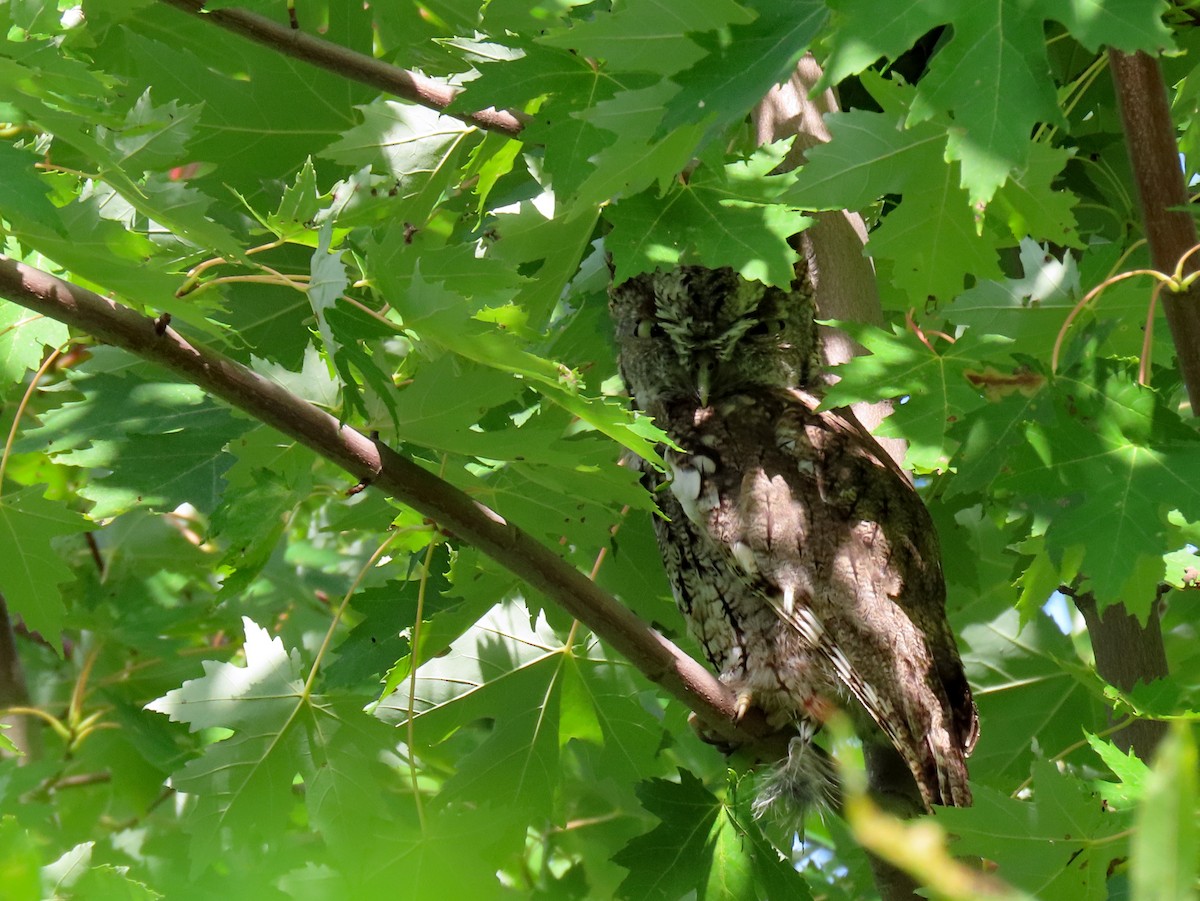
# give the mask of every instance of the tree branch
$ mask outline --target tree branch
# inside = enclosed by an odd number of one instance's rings
[[[0,594],[0,711],[6,708],[28,706],[30,701],[23,669],[17,652],[14,629],[4,597]],[[5,733],[24,755],[26,760],[36,758],[39,750],[38,721],[27,715],[3,717],[1,721],[12,727]]]
[[[1144,627],[1120,605],[1110,606],[1100,615],[1093,594],[1086,592],[1073,595],[1074,602],[1084,618],[1092,645],[1097,671],[1109,684],[1128,692],[1139,682],[1149,682],[1168,675],[1168,666],[1158,613],[1160,604],[1157,600]],[[1153,720],[1135,720],[1112,735],[1114,744],[1123,751],[1133,750],[1143,761],[1149,761],[1155,749],[1167,732],[1167,723]]]
[[[1122,119],[1125,139],[1137,185],[1143,223],[1153,264],[1161,272],[1171,273],[1187,253],[1200,242],[1194,220],[1187,210],[1189,200],[1184,181],[1165,83],[1157,60],[1141,52],[1131,56],[1112,49],[1109,54]],[[1200,292],[1194,287],[1181,294],[1162,293],[1163,306],[1174,343],[1178,363],[1194,414],[1200,414]],[[1190,256],[1184,274],[1200,269],[1200,253]]]
[[[249,11],[232,8],[204,11],[205,0],[159,0],[164,4],[188,13],[278,52],[352,80],[360,82],[489,131],[493,131],[515,137],[522,131],[524,124],[520,114],[492,109],[467,113],[445,112],[457,93],[456,89],[418,74],[310,35]]]
[[[159,333],[154,319],[35,268],[0,255],[0,296],[160,365],[308,447],[359,479],[403,502],[494,559],[581,621],[659,686],[694,710],[706,727],[727,740],[777,758],[786,754],[787,737],[770,728],[759,711],[752,711],[737,724],[735,698],[707,669],[677,648],[550,549],[462,491],[238,363],[202,345],[193,344],[168,326]]]
[[[1196,224],[1186,211],[1189,201],[1184,182],[1166,88],[1158,61],[1142,52],[1131,55],[1110,49],[1109,56],[1127,146],[1138,191],[1143,224],[1154,267],[1169,274],[1198,242]],[[1159,602],[1154,601],[1148,623],[1144,627],[1122,609],[1108,608],[1101,617],[1090,594],[1076,598],[1076,605],[1084,616],[1093,647],[1098,672],[1117,687],[1129,689],[1139,680],[1148,682],[1167,675],[1168,667],[1158,616]],[[1179,365],[1194,416],[1200,407],[1200,293],[1194,287],[1183,294],[1161,294]],[[1133,747],[1141,758],[1148,761],[1165,730],[1154,723],[1133,723],[1113,736],[1119,747]],[[1185,273],[1200,269],[1200,261],[1194,253],[1186,265]]]
[[[806,256],[814,286],[818,318],[881,325],[885,324],[872,262],[862,251],[868,235],[862,216],[848,209],[812,212],[815,223],[801,234],[801,252]],[[804,56],[789,79],[773,88],[753,111],[757,140],[762,144],[793,138],[793,143],[779,170],[787,171],[803,163],[805,151],[831,138],[823,116],[839,109],[833,90],[811,95],[823,72],[811,55]],[[821,353],[826,366],[835,367],[865,351],[840,329],[821,326]],[[892,411],[891,401],[852,403],[851,409],[867,429],[873,431]],[[876,440],[902,468],[907,445],[902,439],[882,437]]]

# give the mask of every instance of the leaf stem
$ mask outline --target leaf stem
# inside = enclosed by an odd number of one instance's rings
[[[13,420],[0,460],[0,496],[2,498],[5,472],[18,429],[24,412],[41,379],[71,342],[70,338],[51,353],[41,365],[30,381],[15,412]]]
[[[409,767],[414,800],[421,829],[424,833],[426,823],[418,781],[415,744],[415,704],[417,669],[420,664],[419,653],[424,606],[429,574],[434,550],[437,545],[437,535],[433,533],[427,546],[423,561],[418,589],[411,646],[406,732],[407,736]],[[441,469],[444,474],[446,457],[443,453]]]
[[[1075,751],[1088,745],[1088,741],[1084,739],[1070,744],[1048,760],[1057,764]],[[1096,737],[1102,738],[1115,733],[1125,728],[1137,719],[1133,716],[1129,716],[1105,729],[1095,733]],[[1010,797],[1015,798],[1032,784],[1034,776],[1030,775],[1023,781],[1010,793]]]
[[[335,611],[321,644],[316,653],[308,676],[302,689],[302,698],[306,699],[310,697],[322,661],[332,641],[332,637],[348,606],[351,598],[367,574],[383,555],[391,543],[411,529],[392,531],[372,554],[359,570]]]

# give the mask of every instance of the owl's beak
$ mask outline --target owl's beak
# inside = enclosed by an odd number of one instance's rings
[[[698,395],[701,407],[707,407],[711,388],[712,376],[715,366],[715,362],[709,355],[700,355],[696,361],[696,381]]]

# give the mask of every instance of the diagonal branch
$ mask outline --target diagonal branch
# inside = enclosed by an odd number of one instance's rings
[[[294,29],[252,12],[234,8],[205,11],[205,0],[158,0],[161,2],[284,54],[352,80],[360,82],[487,130],[516,137],[523,128],[522,116],[516,113],[491,109],[467,113],[447,113],[446,109],[458,93],[456,89],[421,75]]]
[[[706,669],[642,621],[549,548],[457,488],[242,365],[202,345],[193,344],[169,327],[160,333],[154,319],[35,268],[0,255],[0,296],[164,367],[219,398],[302,443],[359,479],[403,502],[493,558],[576,617],[659,686],[694,710],[706,727],[734,744],[745,744],[777,758],[785,753],[787,737],[777,735],[755,709],[737,724],[734,696]]]

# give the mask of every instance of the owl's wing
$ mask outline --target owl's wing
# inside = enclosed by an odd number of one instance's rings
[[[892,530],[899,538],[899,557],[905,573],[904,588],[890,597],[925,636],[941,685],[951,708],[956,733],[968,756],[978,740],[978,714],[963,667],[956,640],[945,613],[945,587],[936,527],[906,474],[848,408],[838,408],[820,412],[822,427],[835,445],[853,449],[853,453],[878,471],[876,477],[886,496],[879,515],[897,512],[905,528]],[[810,413],[815,407],[816,398],[792,391]]]
[[[818,413],[784,393],[765,393],[718,411],[723,415],[696,423],[687,443],[706,450],[692,456],[693,470],[679,480],[682,494],[698,498],[692,515],[704,517],[709,539],[735,561],[784,623],[827,663],[831,677],[855,697],[904,757],[927,803],[967,804],[970,800],[964,760],[974,736],[974,709],[944,612],[944,590],[933,527],[919,498],[894,465],[885,463],[878,445],[837,414]]]

